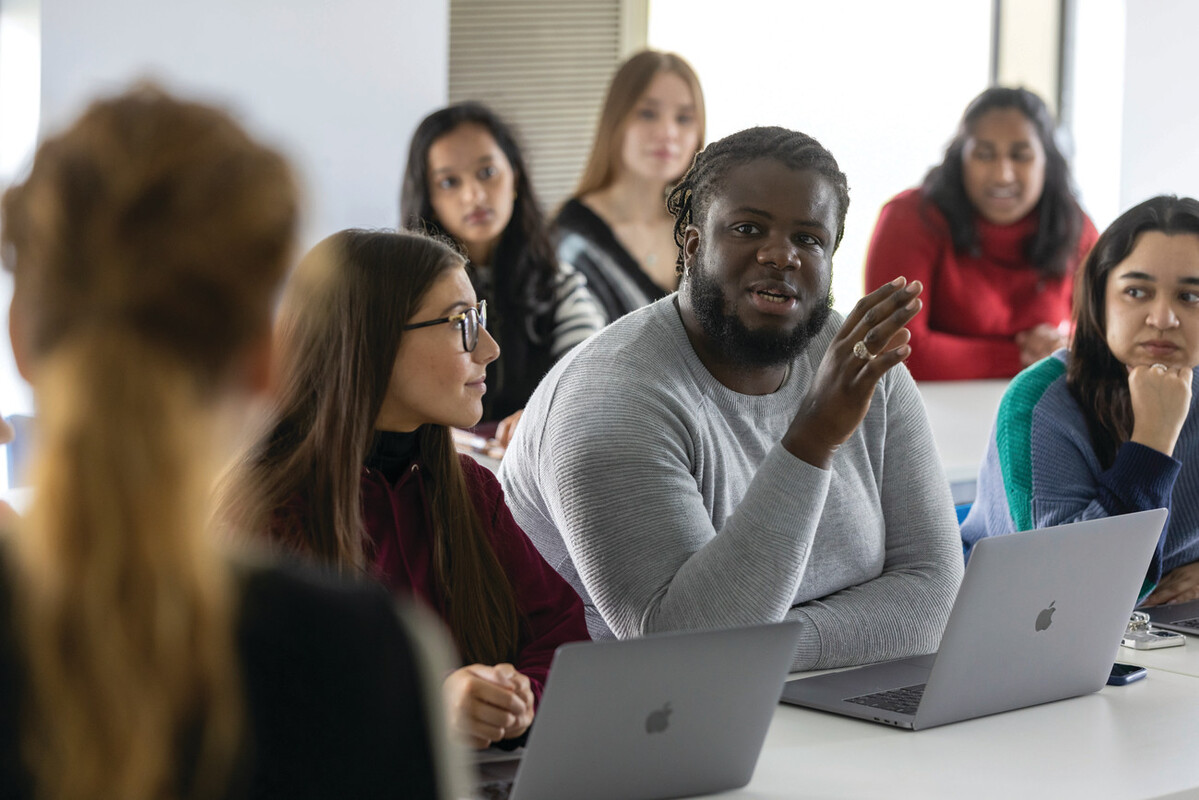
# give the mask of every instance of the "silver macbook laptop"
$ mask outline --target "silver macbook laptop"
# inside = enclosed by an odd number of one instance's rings
[[[1150,620],[1154,627],[1166,629],[1193,635],[1199,635],[1199,600],[1187,602],[1141,609],[1149,614]]]
[[[633,640],[567,644],[558,648],[526,747],[517,765],[493,760],[479,764],[484,797],[502,796],[513,768],[516,774],[509,795],[513,800],[657,799],[711,793],[743,786],[750,781],[798,642],[800,622],[713,631],[657,635]]]
[[[784,688],[782,702],[917,730],[1094,692],[1104,686],[1167,515],[1165,508],[983,539],[975,545],[937,654],[872,665],[790,681]]]

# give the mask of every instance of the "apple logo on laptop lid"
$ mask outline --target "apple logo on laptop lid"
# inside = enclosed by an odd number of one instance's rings
[[[1038,632],[1048,629],[1052,623],[1052,618],[1053,614],[1056,610],[1054,606],[1056,601],[1052,601],[1049,606],[1041,611],[1038,615],[1035,624],[1035,630]]]
[[[663,732],[669,727],[669,716],[672,711],[670,702],[666,702],[662,708],[651,712],[646,718],[645,727],[647,733],[651,734]]]

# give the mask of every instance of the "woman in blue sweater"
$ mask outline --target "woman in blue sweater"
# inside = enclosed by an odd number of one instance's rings
[[[1191,388],[1194,368],[1199,365],[1199,200],[1159,195],[1134,207],[1117,219],[1099,239],[1076,277],[1073,344],[1019,374],[1006,391],[979,479],[977,499],[961,529],[966,552],[982,537],[1159,507],[1170,509],[1169,521],[1146,575],[1147,606],[1199,598],[1199,421]]]

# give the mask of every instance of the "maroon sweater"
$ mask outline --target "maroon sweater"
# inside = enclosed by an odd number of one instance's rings
[[[488,532],[493,549],[515,592],[517,605],[522,618],[519,652],[513,662],[516,669],[529,677],[537,703],[540,699],[555,649],[563,643],[589,639],[582,603],[572,587],[544,560],[515,521],[504,501],[502,488],[492,473],[464,454],[460,460],[478,514]],[[371,565],[379,579],[396,593],[416,596],[445,619],[444,603],[432,561],[432,535],[425,481],[428,477],[418,457],[400,471],[393,483],[379,468],[363,467],[362,508],[364,527],[376,546]]]

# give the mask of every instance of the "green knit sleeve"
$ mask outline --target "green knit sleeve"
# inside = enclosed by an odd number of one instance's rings
[[[996,445],[1008,506],[1016,531],[1030,530],[1035,526],[1032,517],[1032,474],[1031,445],[1033,412],[1048,388],[1065,373],[1065,365],[1059,358],[1051,357],[1041,361],[1018,374],[1011,382],[999,406],[996,424]]]

